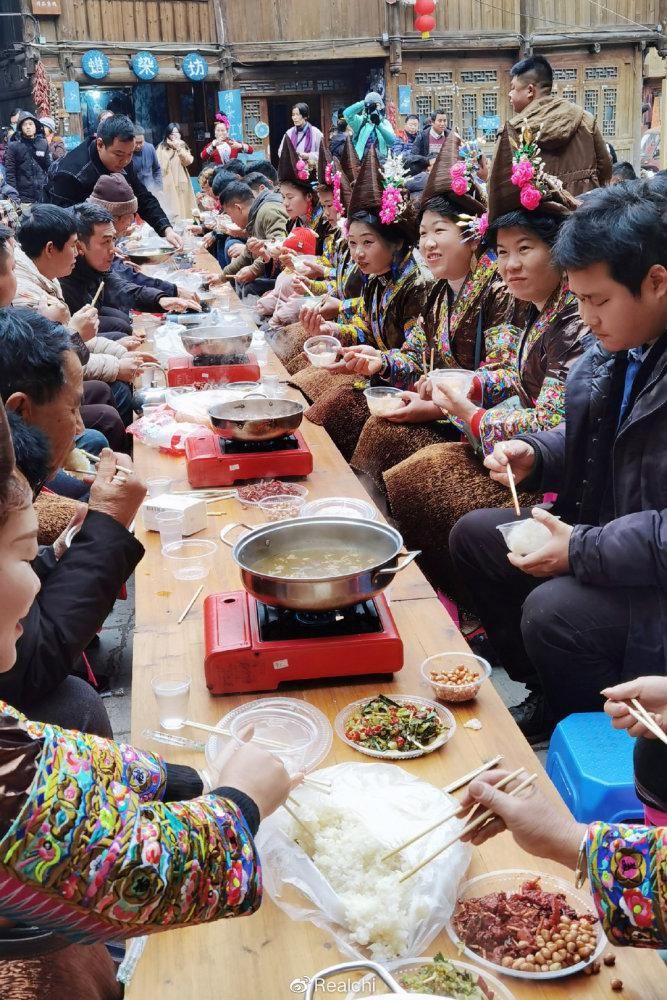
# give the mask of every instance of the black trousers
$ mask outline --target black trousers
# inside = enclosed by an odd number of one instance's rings
[[[110,447],[115,451],[123,452],[127,450],[125,427],[117,408],[112,390],[109,384],[96,380],[85,380],[84,385],[84,402],[81,408],[81,415],[85,427],[99,431],[106,437]]]
[[[514,520],[514,510],[485,509],[472,512],[458,522],[450,535],[450,550],[454,565],[466,584],[491,643],[512,680],[525,683],[533,691],[543,691],[550,710],[559,719],[574,712],[599,711],[603,703],[600,689],[638,676],[666,673],[664,647],[640,658],[625,655],[630,627],[660,619],[658,592],[653,588],[595,587],[583,585],[570,575],[545,580],[529,576],[511,565],[507,558],[507,548],[496,526]]]

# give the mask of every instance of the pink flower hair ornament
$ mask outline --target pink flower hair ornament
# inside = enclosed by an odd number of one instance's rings
[[[511,182],[520,189],[520,202],[523,208],[529,211],[534,211],[538,208],[543,197],[546,192],[543,181],[544,167],[538,143],[539,131],[536,135],[525,120],[521,130],[520,143],[512,142],[514,148],[511,175]]]
[[[307,182],[309,179],[309,171],[307,163],[303,159],[299,158],[296,163],[296,169],[297,177],[302,181]]]
[[[333,205],[339,217],[345,217],[345,210],[341,198],[341,179],[339,171],[338,172],[333,173],[332,185],[333,195]]]
[[[467,242],[473,240],[481,240],[487,232],[489,227],[489,220],[488,213],[484,212],[481,216],[473,216],[462,214],[458,216],[457,226],[462,229],[462,242]]]
[[[324,176],[325,182],[328,186],[333,186],[334,182],[334,172],[333,163],[327,163],[325,167],[325,172]]]

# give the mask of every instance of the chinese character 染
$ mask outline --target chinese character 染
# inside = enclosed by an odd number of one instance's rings
[[[151,55],[139,55],[137,59],[137,67],[138,75],[150,77],[154,74],[154,61]]]

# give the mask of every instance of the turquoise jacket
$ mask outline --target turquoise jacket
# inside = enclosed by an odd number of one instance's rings
[[[345,118],[352,129],[355,148],[360,160],[363,156],[369,139],[375,132],[374,139],[380,159],[385,159],[396,141],[395,133],[386,118],[381,119],[380,124],[376,126],[371,122],[363,112],[364,106],[363,100],[348,107],[344,112]]]

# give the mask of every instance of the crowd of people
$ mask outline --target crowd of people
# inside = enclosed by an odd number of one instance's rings
[[[309,404],[306,418],[323,426],[353,467],[384,494],[390,516],[466,634],[528,691],[512,715],[530,742],[544,740],[569,713],[604,709],[636,738],[637,790],[648,811],[644,826],[569,823],[534,796],[513,799],[495,787],[505,772],[493,772],[471,785],[464,809],[480,801],[496,816],[477,836],[478,843],[506,827],[527,851],[587,870],[605,931],[615,943],[665,947],[664,875],[652,861],[663,847],[667,810],[663,746],[627,712],[626,701],[636,696],[667,730],[665,422],[667,322],[667,179],[637,179],[629,163],[615,165],[591,115],[553,94],[551,66],[533,55],[512,68],[512,110],[489,164],[477,142],[463,143],[439,109],[424,130],[413,115],[397,137],[377,92],[343,110],[329,140],[310,122],[308,105],[296,103],[276,168],[231,136],[226,120],[217,121],[196,195],[188,171],[193,156],[173,121],[156,150],[125,115],[107,115],[91,140],[65,154],[52,121],[20,111],[5,154],[0,235],[0,794],[0,994],[39,975],[44,991],[27,997],[122,997],[105,942],[254,911],[261,902],[260,864],[253,838],[262,819],[283,803],[294,783],[277,759],[250,742],[222,753],[205,785],[199,773],[115,741],[102,700],[90,684],[86,651],[144,550],[129,529],[146,492],[132,465],[127,427],[134,418],[133,383],[148,355],[133,327],[132,314],[200,310],[196,294],[130,266],[116,246],[138,217],[176,248],[183,247],[177,220],[190,220],[222,267],[218,277],[254,303],[275,351]],[[527,556],[509,552],[497,528],[515,516],[506,503],[511,474],[519,490],[521,514],[546,530],[547,541]],[[610,863],[620,851],[645,859],[639,890],[653,914],[639,925],[623,905],[623,871]],[[311,368],[303,349],[308,337],[329,333],[340,343],[339,357],[329,368]],[[363,389],[393,386],[400,402],[387,417],[369,416]],[[81,482],[66,473],[75,446],[100,457],[96,474]],[[49,510],[64,500],[68,514],[45,546]],[[430,377],[434,369],[468,373],[457,383]]]

